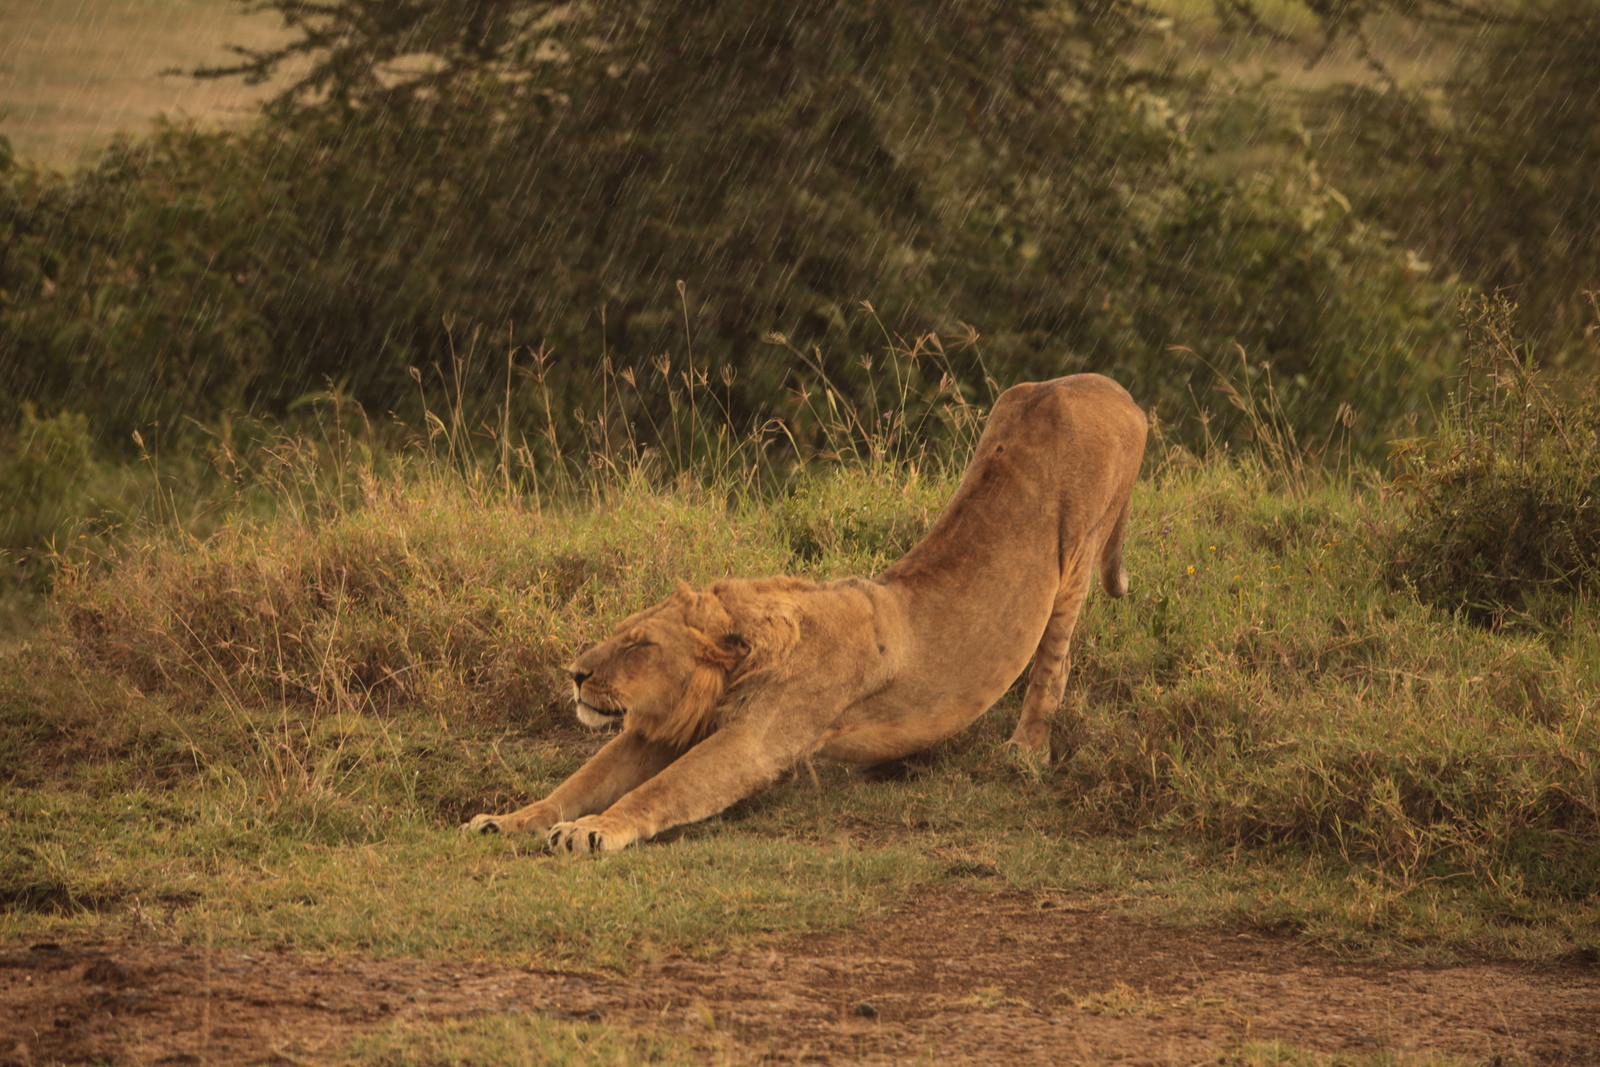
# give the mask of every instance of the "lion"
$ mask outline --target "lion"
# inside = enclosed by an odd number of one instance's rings
[[[789,577],[720,580],[699,591],[681,582],[674,595],[625,619],[609,638],[583,653],[568,667],[578,719],[592,728],[620,724],[622,730],[548,797],[508,814],[477,814],[462,830],[472,832],[542,832],[553,851],[606,854],[716,814],[814,756],[865,766],[903,758],[953,735],[984,714],[1033,660],[1021,714],[1008,744],[1048,759],[1050,717],[1062,700],[1072,634],[1096,570],[1109,597],[1123,597],[1129,588],[1122,552],[1131,492],[1141,465],[1148,429],[1146,416],[1123,388],[1100,374],[1079,374],[1007,389],[995,403],[970,464],[946,509],[921,541],[877,577],[816,583]]]

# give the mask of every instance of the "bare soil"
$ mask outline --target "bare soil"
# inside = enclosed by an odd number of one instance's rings
[[[686,1034],[712,1058],[734,1062],[889,1063],[912,1061],[1024,1064],[1212,1062],[1245,1042],[1279,1039],[1301,1050],[1328,1054],[1390,1050],[1538,1064],[1600,1063],[1600,968],[1591,963],[1542,968],[1493,961],[1445,967],[1362,965],[1261,935],[1148,927],[1050,899],[949,888],[928,891],[884,919],[842,934],[800,938],[775,948],[700,961],[679,958],[648,965],[625,980],[472,963],[210,950],[189,945],[125,942],[0,947],[0,1067],[63,1063],[236,1064],[323,1062],[337,1058],[348,1039],[400,1020],[520,1011]]]

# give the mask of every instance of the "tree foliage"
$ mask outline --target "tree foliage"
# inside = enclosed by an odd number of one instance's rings
[[[695,368],[728,381],[724,399],[736,424],[752,427],[822,380],[858,401],[869,392],[883,325],[910,335],[974,326],[985,340],[946,359],[955,387],[981,399],[991,386],[1090,368],[1111,373],[1172,419],[1193,409],[1192,390],[1242,347],[1254,372],[1269,366],[1291,416],[1312,440],[1335,429],[1335,412],[1355,408],[1367,438],[1416,406],[1441,365],[1440,295],[1409,269],[1405,252],[1324,182],[1289,121],[1276,164],[1255,173],[1219,175],[1203,164],[1207,139],[1239,108],[1280,121],[1246,90],[1227,92],[1129,58],[1146,22],[1138,5],[1110,0],[903,5],[868,1],[556,4],[527,0],[267,0],[297,36],[213,75],[299,71],[259,124],[239,134],[202,135],[170,128],[114,151],[96,171],[73,182],[12,181],[28,204],[8,216],[20,252],[0,268],[0,355],[40,398],[89,412],[108,431],[235,408],[279,412],[330,382],[378,412],[415,404],[414,372],[448,360],[447,318],[554,351],[553,365],[514,388],[514,407],[596,412],[603,356],[616,368]],[[914,374],[899,402],[923,403],[940,383]],[[629,394],[625,415],[646,425],[651,401]]]
[[[1435,261],[1455,270],[1484,290],[1510,292],[1519,306],[1520,327],[1553,366],[1589,367],[1600,352],[1590,328],[1585,291],[1600,288],[1600,193],[1593,176],[1600,173],[1600,10],[1588,0],[1531,0],[1511,6],[1378,5],[1378,9],[1457,23],[1452,35],[1461,43],[1460,60],[1439,86],[1346,86],[1329,93],[1323,108],[1342,179],[1363,213],[1383,223]]]

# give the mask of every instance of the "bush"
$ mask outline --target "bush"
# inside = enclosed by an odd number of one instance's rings
[[[211,421],[223,413],[250,410],[259,397],[259,381],[274,364],[263,299],[283,285],[280,273],[306,267],[306,242],[295,240],[295,220],[276,203],[283,190],[260,178],[260,162],[234,134],[205,135],[163,125],[147,140],[117,145],[90,171],[70,180],[23,167],[0,175],[0,236],[8,243],[0,264],[0,368],[10,389],[0,404],[0,427],[16,423],[22,398],[84,414],[99,445],[130,456],[136,429],[152,443],[177,436],[195,419]],[[289,400],[327,383],[313,372]]]
[[[1513,305],[1501,298],[1469,308],[1469,332],[1473,345],[1464,383],[1433,437],[1403,443],[1395,458],[1401,469],[1396,484],[1407,500],[1406,519],[1392,535],[1386,572],[1391,583],[1410,585],[1423,600],[1490,627],[1526,624],[1545,630],[1571,622],[1578,600],[1600,589],[1600,404],[1592,394],[1563,398],[1542,377],[1530,349],[1517,340],[1512,328]]]
[[[19,425],[9,434],[0,435],[0,552],[22,568],[19,573],[37,579],[43,572],[31,565],[52,540],[87,509],[86,488],[95,469],[87,421],[83,416],[67,412],[41,419],[32,404],[23,402]]]
[[[69,570],[56,597],[84,653],[145,689],[205,695],[216,691],[239,703],[369,712],[405,707],[453,717],[490,714],[524,726],[568,700],[561,667],[623,616],[667,594],[681,575],[700,581],[739,571],[763,558],[769,571],[781,571],[788,552],[771,539],[725,536],[718,523],[719,504],[658,497],[644,484],[591,514],[540,513],[514,501],[487,501],[453,478],[440,475],[415,481],[368,481],[363,505],[322,518],[286,513],[264,524],[234,523],[201,544],[165,537],[140,552],[125,552],[113,567]]]

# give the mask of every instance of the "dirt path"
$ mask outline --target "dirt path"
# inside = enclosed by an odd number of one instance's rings
[[[892,916],[846,934],[803,938],[780,948],[707,961],[670,960],[622,981],[433,961],[309,957],[140,943],[16,947],[0,951],[0,1067],[82,1062],[257,1064],[325,1060],[351,1037],[399,1019],[517,1010],[689,1033],[718,1059],[815,1063],[968,1062],[1019,1064],[1110,1063],[1206,1063],[1245,1041],[1281,1039],[1300,1049],[1325,1053],[1395,1050],[1552,1064],[1600,1063],[1600,967],[1538,969],[1506,964],[1391,968],[1340,963],[1321,953],[1256,936],[1157,929],[1029,897],[942,889],[922,895]]]

